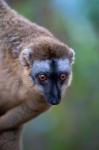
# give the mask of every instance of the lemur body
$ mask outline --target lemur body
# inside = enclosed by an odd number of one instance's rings
[[[61,99],[61,97],[64,87],[68,87],[70,85],[72,76],[72,65],[74,57],[74,51],[65,44],[61,42],[51,33],[46,29],[31,22],[21,16],[13,10],[2,0],[0,0],[0,150],[19,150],[19,144],[18,146],[20,131],[24,123],[33,118],[37,116],[48,109],[51,105],[55,105],[59,103]]]

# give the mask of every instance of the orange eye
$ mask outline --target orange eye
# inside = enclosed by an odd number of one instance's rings
[[[65,81],[67,79],[67,75],[65,74],[61,74],[59,78],[60,78],[61,81]]]
[[[48,77],[46,75],[42,74],[41,73],[38,77],[38,78],[40,81],[44,81],[48,80]]]

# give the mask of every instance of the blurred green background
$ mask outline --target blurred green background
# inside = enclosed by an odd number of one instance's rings
[[[7,0],[11,6],[17,10],[20,13],[28,18],[32,21],[37,23],[47,28],[51,31],[60,39],[65,42],[70,46],[75,49],[76,55],[76,59],[75,63],[73,67],[73,81],[71,87],[70,87],[60,105],[52,107],[49,111],[30,122],[26,126],[24,130],[23,135],[24,150],[99,150],[99,0]]]

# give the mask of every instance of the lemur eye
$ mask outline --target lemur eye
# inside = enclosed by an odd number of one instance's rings
[[[67,79],[68,75],[64,73],[60,74],[59,78],[61,81],[65,81]]]
[[[39,76],[38,74],[38,80],[40,81],[44,81],[48,80],[48,76],[44,74],[40,74]]]

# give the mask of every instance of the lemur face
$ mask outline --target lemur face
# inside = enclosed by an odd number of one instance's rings
[[[46,44],[46,42],[50,41],[50,39],[47,39],[47,41],[44,41],[44,40],[40,42],[40,46],[39,44],[35,46],[34,45],[29,48],[23,50],[21,54],[20,55],[20,61],[23,66],[25,65],[29,67],[30,67],[32,80],[33,82],[33,86],[35,86],[38,91],[44,95],[46,100],[49,104],[56,105],[60,103],[61,97],[65,88],[69,86],[71,82],[72,76],[72,65],[74,61],[75,55],[74,50],[68,47],[67,50],[65,45],[61,46],[61,44],[57,44],[56,39],[55,41],[51,39],[51,42]],[[43,45],[42,47],[42,43],[43,41]],[[56,41],[56,45],[55,43]]]
[[[68,87],[68,84],[69,86],[72,70],[72,66],[69,60],[69,59],[65,58],[67,59],[61,58],[58,59],[54,58],[56,59],[44,60],[36,60],[33,62],[32,71],[32,78],[34,83],[39,91],[41,91],[44,95],[49,104],[56,105],[60,103],[61,99],[61,97],[63,90],[64,87]]]

